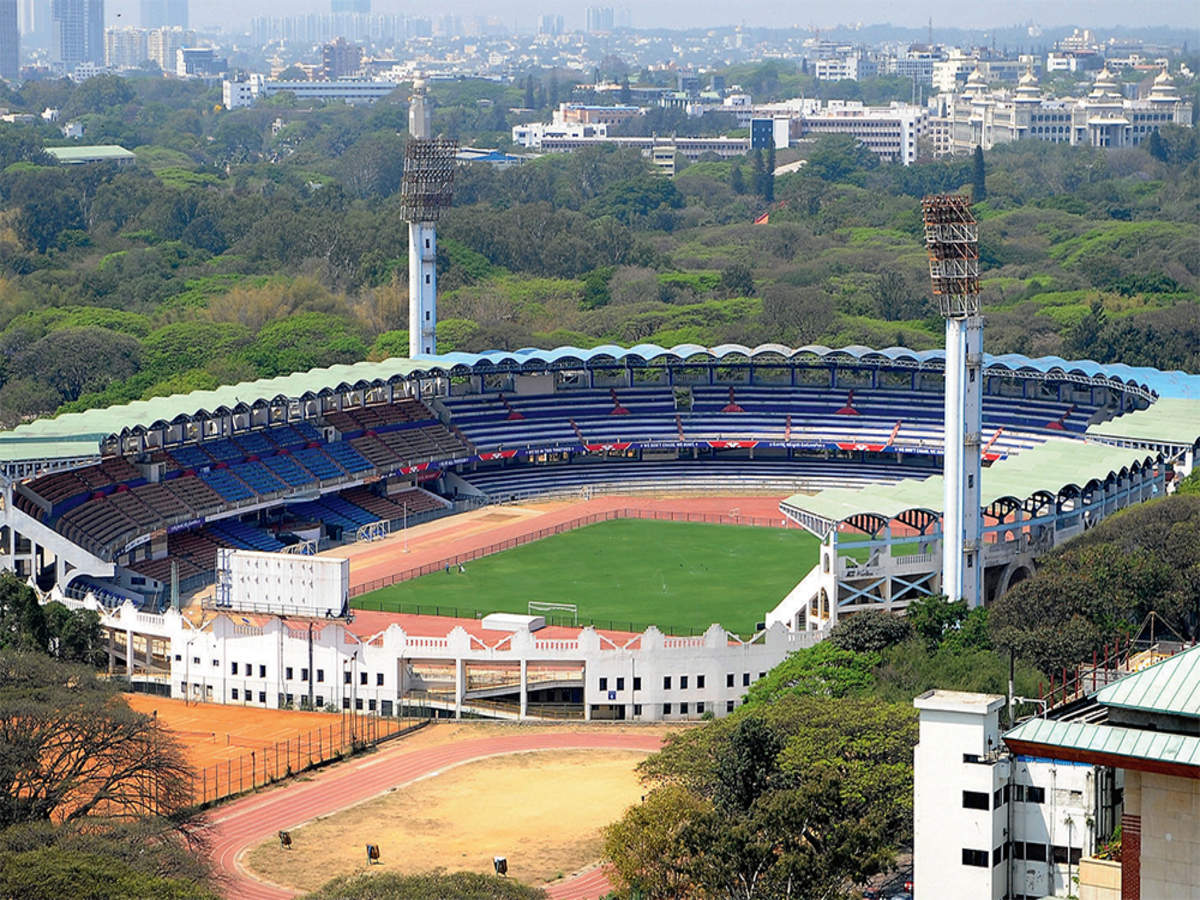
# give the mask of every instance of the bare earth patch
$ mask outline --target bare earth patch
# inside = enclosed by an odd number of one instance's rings
[[[245,866],[269,882],[312,891],[332,878],[366,869],[365,844],[380,845],[381,861],[371,869],[409,874],[440,869],[492,872],[492,855],[507,856],[510,877],[538,886],[596,861],[601,853],[601,828],[619,817],[644,791],[633,770],[645,753],[608,750],[572,750],[514,754],[468,763],[348,810],[292,830],[293,849],[285,852],[273,838],[247,852]]]

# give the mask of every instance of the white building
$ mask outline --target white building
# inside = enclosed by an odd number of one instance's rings
[[[105,30],[105,61],[110,68],[120,70],[133,69],[142,65],[148,58],[147,32],[140,28],[110,28]]]
[[[1108,838],[1117,822],[1121,793],[1117,774],[1111,769],[1062,760],[1014,755],[1003,746],[998,714],[1005,702],[1002,696],[932,690],[913,700],[919,712],[919,741],[914,753],[914,896],[1003,900],[1074,896],[1080,860],[1094,852],[1098,839]]]
[[[816,79],[820,81],[856,80],[878,75],[878,65],[861,51],[844,55],[819,59],[813,63],[813,69]]]
[[[534,616],[486,617],[482,620],[355,611],[352,619],[314,617],[298,609],[285,616],[211,609],[194,615],[168,609],[162,616],[138,611],[131,603],[110,612],[87,598],[84,603],[98,609],[109,640],[109,669],[124,668],[135,681],[168,682],[171,695],[202,701],[274,708],[292,706],[351,708],[393,716],[403,704],[428,708],[446,715],[477,714],[519,719],[537,715],[541,705],[585,719],[677,720],[726,715],[739,705],[747,689],[792,651],[812,644],[816,637],[775,626],[743,642],[715,624],[700,636],[673,637],[652,627],[639,634],[553,626]]]
[[[926,134],[931,112],[925,107],[894,103],[887,107],[868,107],[857,101],[829,101],[822,110],[805,114],[793,121],[793,138],[815,137],[824,134],[849,134],[886,161],[897,161],[907,165],[917,161],[918,141]]]
[[[228,108],[252,105],[259,98],[289,91],[299,99],[312,99],[326,101],[339,101],[352,104],[372,103],[392,93],[399,85],[395,81],[352,79],[333,81],[284,81],[263,79],[260,75],[251,75],[248,80],[224,80],[222,87],[224,105]]]
[[[232,109],[252,106],[262,90],[263,76],[259,74],[251,74],[248,78],[235,80],[224,80],[222,86],[222,104],[227,109]]]
[[[554,122],[548,123],[533,122],[512,126],[512,142],[528,149],[541,149],[546,139],[590,140],[606,141],[608,134],[608,125],[603,123],[594,124],[579,122]]]
[[[1191,125],[1192,103],[1181,96],[1172,77],[1165,69],[1154,80],[1153,87],[1144,99],[1125,99],[1114,77],[1105,68],[1098,73],[1088,94],[1079,98],[1048,99],[1044,97],[1032,71],[1022,76],[1015,91],[991,91],[983,73],[978,69],[972,72],[963,90],[947,98],[939,98],[950,133],[950,153],[969,153],[978,145],[987,150],[997,145],[1027,139],[1096,147],[1117,147],[1136,146],[1164,124]]]

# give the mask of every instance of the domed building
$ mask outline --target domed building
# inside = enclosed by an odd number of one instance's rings
[[[1181,96],[1173,78],[1165,69],[1154,80],[1152,88],[1144,98],[1128,99],[1123,95],[1120,83],[1107,67],[1098,72],[1085,97],[1055,99],[1044,96],[1032,68],[1021,76],[1014,91],[991,91],[979,68],[972,72],[962,90],[944,101],[945,115],[930,125],[936,130],[940,126],[950,136],[941,152],[966,155],[978,145],[986,150],[998,145],[1026,139],[1098,147],[1135,147],[1164,124],[1191,125],[1192,103]]]

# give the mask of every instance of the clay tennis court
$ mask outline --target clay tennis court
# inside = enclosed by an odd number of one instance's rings
[[[733,495],[727,496],[685,496],[660,498],[622,495],[610,495],[583,501],[559,501],[490,507],[446,517],[409,529],[407,535],[396,533],[381,541],[337,547],[321,554],[350,559],[350,588],[353,595],[369,585],[384,581],[401,572],[438,563],[456,555],[464,555],[548,529],[552,530],[593,514],[626,509],[665,514],[721,517],[731,525],[736,522],[794,528],[799,527],[784,518],[778,507],[782,497]]]
[[[195,772],[193,792],[197,803],[211,802],[286,776],[337,756],[350,740],[349,717],[335,714],[246,707],[213,703],[196,703],[143,694],[125,694],[130,706],[141,713],[157,716],[158,724],[176,736]],[[356,733],[375,739],[394,733],[414,724],[409,720],[360,716]]]
[[[507,857],[509,877],[539,887],[594,863],[602,854],[602,826],[620,817],[646,790],[638,782],[634,767],[646,754],[637,751],[600,749],[527,752],[469,762],[351,809],[291,830],[292,848],[284,851],[276,838],[262,842],[244,857],[245,868],[266,880],[300,890],[314,890],[334,877],[366,870],[365,844],[379,845],[382,854],[371,870],[412,874],[434,870],[491,872],[493,854]]]

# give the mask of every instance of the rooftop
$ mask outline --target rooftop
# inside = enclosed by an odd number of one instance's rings
[[[1097,692],[1096,699],[1103,706],[1137,710],[1154,713],[1200,718],[1200,645],[1193,647],[1116,681]]]
[[[135,154],[125,148],[118,145],[82,145],[78,146],[54,147],[46,148],[45,152],[61,164],[78,164],[102,161],[131,161],[136,159]]]

